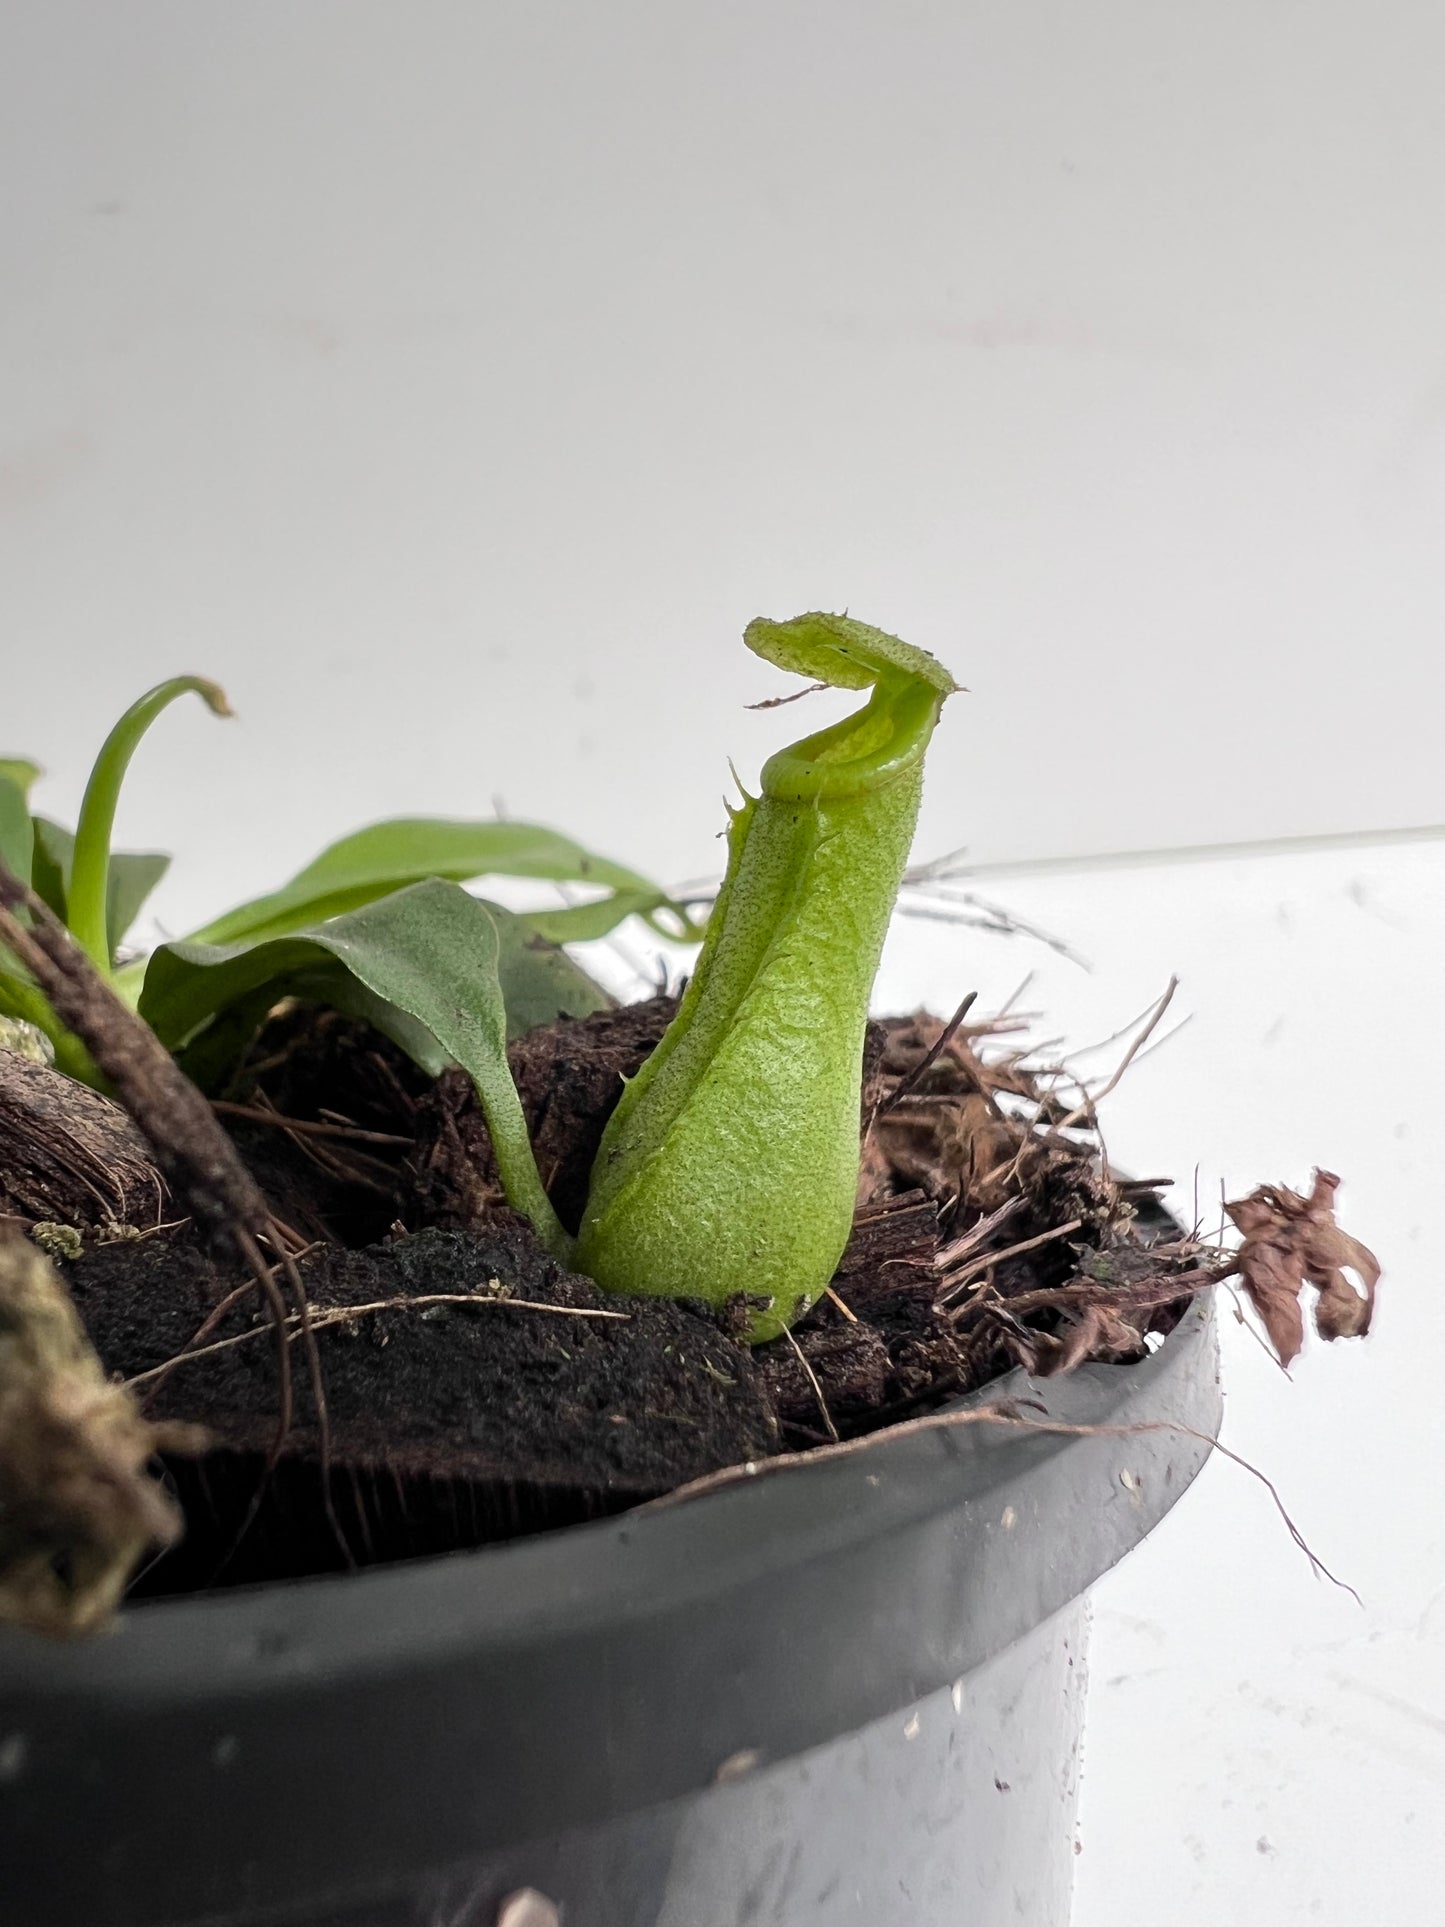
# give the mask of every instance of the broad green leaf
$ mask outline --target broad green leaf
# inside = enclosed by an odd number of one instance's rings
[[[481,1099],[509,1201],[527,1214],[550,1249],[564,1257],[571,1248],[543,1191],[505,1054],[508,1036],[545,1017],[582,1014],[605,1007],[608,999],[576,966],[496,906],[484,904],[453,883],[431,878],[311,930],[251,944],[163,946],[149,963],[140,1009],[166,1043],[183,1043],[213,1017],[270,988],[277,998],[290,994],[319,999],[364,1016],[431,1072],[454,1060],[470,1075]]]
[[[22,882],[29,883],[31,879],[34,833],[24,790],[13,778],[0,771],[0,857]]]
[[[112,956],[128,932],[147,899],[169,868],[170,858],[164,854],[144,852],[111,852],[107,880],[107,918],[109,942]],[[65,920],[75,840],[72,833],[47,818],[36,817],[33,886],[56,914]]]
[[[217,945],[188,941],[161,946],[148,962],[138,1009],[168,1047],[176,1050],[190,1043],[217,1015],[269,989],[272,1003],[287,995],[330,996],[339,967],[382,997],[387,995],[355,961],[384,953],[393,976],[405,970],[422,979],[427,960],[435,960],[465,1002],[470,981],[463,939],[483,931],[487,952],[495,957],[505,1005],[507,1035],[512,1038],[560,1015],[580,1016],[607,1007],[608,997],[568,957],[500,907],[481,903],[453,884],[432,879],[392,893],[373,904],[289,935]],[[408,1015],[423,993],[409,990]]]
[[[683,938],[700,934],[661,888],[631,870],[596,855],[561,834],[539,826],[519,822],[405,818],[375,824],[335,842],[279,890],[236,907],[194,933],[190,941],[215,944],[282,936],[349,912],[415,882],[434,877],[460,883],[492,875],[601,885],[614,893],[600,902],[527,914],[525,921],[557,942],[604,935],[628,914],[671,913]]]
[[[26,758],[0,758],[0,780],[11,782],[20,790],[23,798],[28,799],[29,792],[34,783],[43,772],[40,766]]]

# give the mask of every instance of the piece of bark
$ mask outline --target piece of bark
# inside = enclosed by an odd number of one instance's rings
[[[109,1226],[153,1227],[168,1216],[169,1193],[138,1130],[117,1104],[43,1063],[0,1048],[0,1213],[31,1222],[43,1221],[95,1232]]]
[[[912,1190],[876,1200],[858,1211],[833,1284],[849,1306],[861,1309],[883,1299],[911,1296],[931,1304],[939,1288],[934,1266],[939,1247],[938,1209],[933,1200],[923,1190]]]
[[[0,1235],[0,1619],[60,1638],[92,1632],[108,1620],[146,1551],[175,1544],[183,1530],[179,1509],[146,1468],[156,1453],[202,1450],[207,1436],[195,1425],[155,1425],[142,1418],[131,1394],[107,1377],[55,1269],[25,1238]]]

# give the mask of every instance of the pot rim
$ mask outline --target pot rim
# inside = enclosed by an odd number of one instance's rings
[[[0,1628],[0,1861],[24,1884],[23,1868],[105,1869],[106,1920],[142,1923],[247,1920],[307,1897],[358,1890],[529,1838],[610,1820],[825,1742],[958,1680],[1072,1600],[1148,1533],[1204,1465],[1222,1413],[1212,1292],[1202,1293],[1155,1352],[1131,1365],[1089,1365],[1062,1379],[1032,1380],[1019,1370],[923,1419],[628,1513],[498,1546],[375,1570],[136,1604],[109,1639],[66,1648]],[[1028,1422],[1109,1429],[1064,1435],[976,1417],[1005,1402]],[[327,1788],[323,1827],[305,1793]]]

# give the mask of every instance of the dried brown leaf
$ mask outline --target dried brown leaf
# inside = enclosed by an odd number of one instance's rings
[[[1102,1304],[1087,1305],[1056,1337],[1039,1336],[1037,1361],[1033,1369],[1036,1376],[1065,1375],[1085,1362],[1115,1362],[1139,1358],[1146,1348],[1141,1333],[1114,1310]]]
[[[1303,1347],[1304,1315],[1300,1295],[1307,1284],[1318,1293],[1314,1309],[1315,1330],[1326,1340],[1367,1334],[1371,1324],[1380,1269],[1374,1254],[1335,1223],[1334,1202],[1340,1179],[1328,1171],[1316,1170],[1308,1197],[1281,1186],[1261,1186],[1246,1198],[1224,1206],[1244,1240],[1235,1262],[1246,1291],[1260,1317],[1281,1364],[1288,1366]],[[1360,1282],[1357,1290],[1345,1273],[1352,1271]]]

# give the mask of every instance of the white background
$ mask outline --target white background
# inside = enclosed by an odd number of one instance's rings
[[[90,752],[123,703],[160,675],[198,669],[228,685],[241,721],[221,727],[192,704],[167,715],[136,761],[121,837],[178,853],[157,913],[175,931],[292,870],[334,833],[394,811],[537,816],[669,880],[713,872],[728,755],[748,777],[793,719],[741,710],[783,684],[736,645],[748,617],[843,605],[936,651],[968,686],[939,731],[918,850],[992,860],[1434,822],[1441,810],[1440,532],[1445,504],[1445,15],[1408,1],[1035,4],[486,4],[50,0],[5,8],[0,78],[0,751],[35,753],[52,771],[41,806],[72,816]],[[1115,1027],[1179,969],[1195,1024],[1120,1087],[1110,1134],[1119,1161],[1171,1170],[1205,1198],[1326,1163],[1345,1174],[1349,1224],[1380,1247],[1391,1276],[1378,1339],[1307,1358],[1291,1389],[1242,1336],[1230,1345],[1230,1439],[1276,1472],[1304,1529],[1367,1597],[1367,1613],[1311,1580],[1250,1480],[1222,1465],[1099,1597],[1078,1923],[1429,1919],[1438,1907],[1445,1710],[1433,1210],[1438,1193],[1442,867],[1434,845],[990,882],[991,893],[1069,935],[1096,963],[1090,978],[1029,948],[913,924],[892,948],[879,1001],[1001,996],[1038,959],[1037,1000],[1082,1043]]]
[[[1176,971],[1183,980],[1164,1025],[1187,1016],[1187,1026],[1131,1067],[1102,1110],[1110,1156],[1126,1170],[1175,1176],[1174,1209],[1217,1229],[1221,1184],[1234,1199],[1265,1180],[1306,1188],[1315,1163],[1341,1174],[1340,1220],[1379,1254],[1386,1268],[1377,1329],[1364,1344],[1311,1342],[1287,1380],[1222,1299],[1227,1444],[1270,1476],[1307,1542],[1364,1603],[1313,1577],[1261,1485],[1218,1457],[1153,1537],[1095,1589],[1074,1927],[1197,1927],[1435,1921],[1445,1883],[1445,1529],[1445,1415],[1435,1382],[1445,1334],[1438,1226],[1445,1134],[1434,1095],[1445,1081],[1445,1035],[1437,1009],[1445,935],[1445,843],[1428,845],[1155,865],[999,881],[1013,909],[1072,939],[1094,967],[1088,972],[1024,946],[909,922],[895,929],[879,1001],[952,1008],[962,987],[980,986],[984,1004],[1003,1002],[1029,963],[1039,972],[1022,1003],[1048,1013],[1041,1030],[1091,1044],[1146,1005]],[[1119,1041],[1076,1066],[1107,1073],[1123,1051]]]

